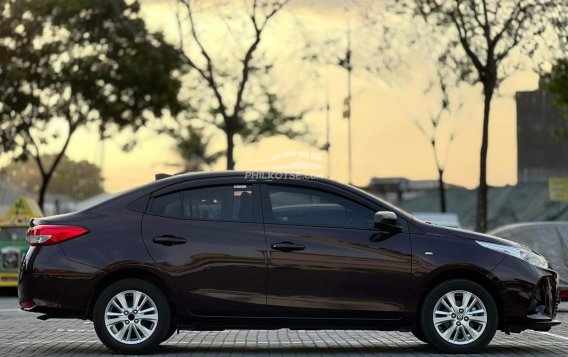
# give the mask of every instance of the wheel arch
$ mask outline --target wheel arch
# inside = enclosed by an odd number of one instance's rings
[[[176,319],[178,311],[176,301],[176,297],[172,288],[156,273],[149,270],[137,267],[124,267],[107,273],[101,277],[97,283],[90,299],[87,311],[87,318],[92,320],[94,307],[96,301],[98,297],[106,287],[118,281],[126,279],[138,279],[146,281],[152,284],[162,291],[169,304],[173,323]]]
[[[423,302],[430,291],[436,286],[446,281],[457,279],[469,280],[480,285],[489,292],[494,299],[497,306],[498,314],[498,329],[501,329],[504,325],[504,320],[503,299],[496,282],[490,273],[485,274],[482,272],[471,268],[463,267],[451,268],[435,273],[431,278],[422,292],[416,310],[416,322],[419,323],[420,319],[419,317],[422,309]]]

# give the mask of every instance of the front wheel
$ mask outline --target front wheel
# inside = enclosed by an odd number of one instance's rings
[[[498,321],[498,311],[494,300],[490,293],[478,284],[468,280],[457,279],[444,282],[434,288],[425,298],[421,313],[421,325],[425,337],[434,347],[446,353],[474,353],[478,352],[487,346],[493,338],[496,332]]]
[[[429,343],[426,339],[423,332],[422,331],[419,327],[415,327],[415,328],[411,330],[411,332],[415,338],[416,337],[419,340],[425,343]]]
[[[93,315],[93,319],[95,330],[99,338],[107,347],[116,352],[124,354],[142,354],[151,352],[157,348],[161,342],[165,340],[171,325],[170,321],[171,317],[168,303],[163,293],[155,286],[143,280],[135,279],[126,279],[114,283],[107,287],[100,295],[95,304]]]

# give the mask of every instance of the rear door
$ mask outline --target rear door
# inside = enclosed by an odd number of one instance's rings
[[[266,301],[266,246],[263,226],[261,222],[260,193],[258,187],[242,181],[221,179],[204,181],[163,189],[152,194],[148,209],[143,219],[142,230],[145,243],[152,257],[174,282],[191,314],[206,316],[264,316]]]
[[[267,244],[269,248],[267,297],[269,314],[281,317],[353,318],[397,319],[401,317],[404,310],[409,288],[411,271],[411,248],[406,222],[399,218],[397,231],[374,228],[374,215],[381,207],[374,207],[367,202],[357,201],[355,197],[341,194],[317,185],[311,187],[305,186],[267,184],[262,186],[264,215]]]

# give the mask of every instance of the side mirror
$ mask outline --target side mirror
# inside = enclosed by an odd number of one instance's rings
[[[392,226],[396,225],[397,217],[396,213],[389,211],[379,211],[375,213],[374,218],[374,223],[376,227],[379,226]]]

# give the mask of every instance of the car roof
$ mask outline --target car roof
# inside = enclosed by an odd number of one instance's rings
[[[327,184],[333,187],[345,190],[369,200],[380,204],[384,207],[400,214],[409,221],[414,220],[411,215],[383,200],[378,197],[373,195],[354,186],[348,185],[329,179],[319,176],[295,173],[270,172],[260,171],[211,171],[207,172],[197,172],[181,173],[168,176],[160,174],[157,180],[148,183],[113,195],[109,199],[83,210],[90,210],[105,205],[115,203],[123,206],[125,200],[131,202],[134,195],[141,196],[163,188],[189,180],[193,180],[217,178],[243,178],[255,182],[263,182],[290,183],[302,181],[322,183]],[[247,176],[253,176],[248,179]]]

